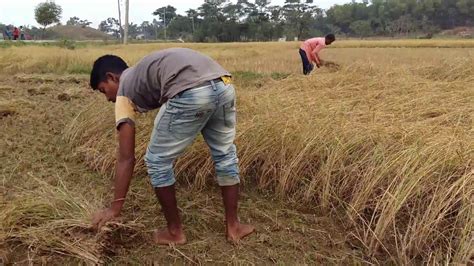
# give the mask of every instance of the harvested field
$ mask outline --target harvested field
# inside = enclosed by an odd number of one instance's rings
[[[222,209],[208,150],[200,137],[176,163],[175,171],[178,178],[179,204],[190,243],[182,247],[158,247],[151,245],[150,232],[164,223],[148,181],[142,158],[151,132],[155,112],[139,116],[136,142],[137,166],[123,217],[96,234],[89,227],[91,213],[109,202],[116,151],[113,105],[106,103],[103,96],[88,89],[87,74],[94,59],[105,53],[119,54],[132,64],[151,51],[172,45],[88,46],[73,51],[50,47],[13,47],[0,49],[0,123],[1,173],[0,194],[0,259],[7,263],[87,262],[137,263],[146,262],[172,263],[305,264],[368,264],[473,263],[474,193],[474,137],[473,132],[474,96],[474,52],[471,40],[409,41],[382,42],[341,42],[321,55],[328,63],[307,77],[302,75],[296,43],[204,44],[185,44],[213,57],[233,74],[238,96],[238,117],[237,144],[244,189],[241,206],[242,219],[257,225],[257,233],[237,247],[225,242]],[[26,57],[24,49],[35,50]]]

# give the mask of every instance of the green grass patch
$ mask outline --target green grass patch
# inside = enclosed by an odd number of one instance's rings
[[[290,76],[290,73],[274,72],[270,74],[270,77],[275,80],[281,80],[285,79]]]
[[[237,79],[239,79],[243,81],[252,81],[254,80],[263,78],[265,76],[261,73],[249,71],[235,71],[234,73],[233,71],[233,76]]]

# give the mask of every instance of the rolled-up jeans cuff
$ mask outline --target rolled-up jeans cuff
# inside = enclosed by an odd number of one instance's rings
[[[176,182],[175,178],[170,178],[170,179],[163,182],[157,180],[152,177],[151,178],[151,183],[153,187],[154,188],[158,188],[171,186],[175,184]]]
[[[217,177],[217,181],[220,187],[221,186],[232,186],[240,183],[240,179],[239,176],[219,176],[221,177]]]

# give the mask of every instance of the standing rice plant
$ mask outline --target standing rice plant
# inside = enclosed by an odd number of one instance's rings
[[[472,133],[472,120],[474,92],[472,88],[472,57],[461,61],[447,61],[439,67],[431,63],[394,65],[390,62],[376,64],[372,62],[350,62],[336,71],[329,71],[308,77],[290,76],[280,81],[266,80],[264,84],[248,83],[245,88],[238,87],[238,125],[236,141],[238,148],[242,178],[245,185],[273,191],[277,196],[290,198],[304,206],[310,205],[335,214],[344,209],[346,219],[352,226],[351,233],[368,254],[374,256],[387,255],[397,263],[467,263],[473,256],[472,240],[474,183],[473,169],[474,139]],[[84,157],[87,164],[105,173],[113,173],[115,153],[115,138],[112,107],[102,107],[103,101],[99,100],[86,108],[68,127],[65,136]],[[174,164],[179,183],[198,189],[213,183],[213,165],[202,137]],[[136,151],[138,155],[137,176],[147,176],[142,158],[152,129],[154,113],[139,117]]]

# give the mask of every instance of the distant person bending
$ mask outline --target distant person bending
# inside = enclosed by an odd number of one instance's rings
[[[225,211],[226,233],[228,240],[236,242],[254,231],[253,226],[240,223],[237,214],[240,181],[237,155],[234,140],[236,133],[235,91],[231,81],[231,74],[209,57],[190,49],[180,48],[173,48],[159,51],[146,56],[134,66],[129,68],[121,58],[111,55],[106,55],[97,59],[92,68],[90,86],[106,95],[107,100],[115,103],[116,126],[118,134],[118,152],[114,192],[114,198],[109,207],[95,214],[93,225],[100,228],[108,221],[119,215],[126,198],[135,163],[135,111],[142,112],[160,108],[155,120],[149,144],[146,150],[145,160],[154,190],[167,222],[167,228],[154,232],[154,241],[158,244],[184,244],[186,240],[178,211],[175,193],[175,178],[173,168],[173,163],[195,139],[198,134],[202,134],[210,150],[215,166],[217,182],[221,188]]]
[[[322,63],[319,56],[319,52],[328,45],[329,45],[335,41],[335,34],[328,34],[324,37],[311,38],[307,40],[301,44],[299,51],[302,60],[303,70],[303,75],[309,75],[314,68],[313,62],[319,68]]]

